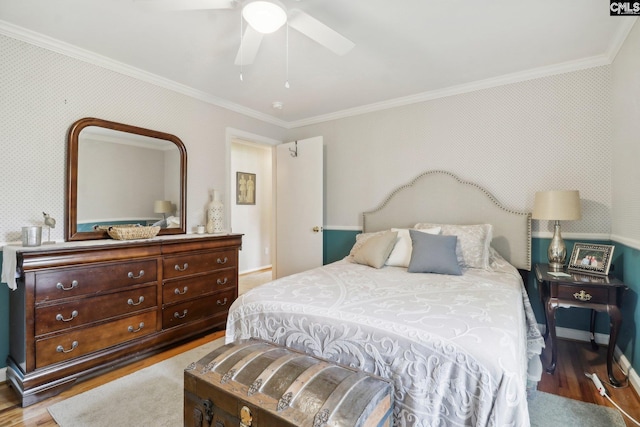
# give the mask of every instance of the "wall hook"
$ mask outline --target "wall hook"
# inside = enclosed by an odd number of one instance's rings
[[[297,139],[295,142],[295,149],[289,148],[290,154],[294,158],[298,156],[298,150]]]

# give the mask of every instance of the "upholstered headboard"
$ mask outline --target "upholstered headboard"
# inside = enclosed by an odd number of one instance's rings
[[[460,180],[456,175],[445,171],[429,171],[422,174],[409,183],[395,190],[377,209],[363,214],[363,232],[379,231],[393,228],[409,228],[420,222],[452,224],[481,224],[488,223],[493,225],[493,239],[491,245],[508,261],[518,269],[531,270],[531,213],[513,211],[503,207],[489,192],[477,184]]]

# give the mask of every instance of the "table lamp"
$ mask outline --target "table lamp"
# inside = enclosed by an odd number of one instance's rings
[[[553,190],[536,192],[534,202],[534,207],[532,215],[532,219],[541,220],[554,220],[554,233],[548,249],[549,270],[560,271],[564,266],[567,254],[565,242],[562,238],[561,233],[560,220],[577,220],[581,218],[581,210],[580,199],[578,190]]]
[[[171,201],[160,200],[156,200],[154,203],[154,213],[163,213],[163,217],[166,221],[166,214],[172,212],[172,205]]]

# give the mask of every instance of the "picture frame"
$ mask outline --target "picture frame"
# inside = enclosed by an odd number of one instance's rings
[[[236,174],[236,205],[256,205],[256,174],[252,173],[238,171]]]
[[[576,243],[574,245],[568,266],[568,270],[577,271],[590,274],[604,275],[608,275],[613,254],[615,247],[611,245]]]

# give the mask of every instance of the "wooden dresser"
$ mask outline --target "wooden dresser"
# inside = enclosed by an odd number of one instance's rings
[[[20,397],[23,407],[59,393],[81,378],[131,361],[206,332],[225,328],[229,306],[237,298],[238,252],[241,246],[242,235],[182,235],[158,237],[150,240],[65,243],[22,250],[17,252],[18,289],[10,292],[10,346],[7,364],[7,379]]]

